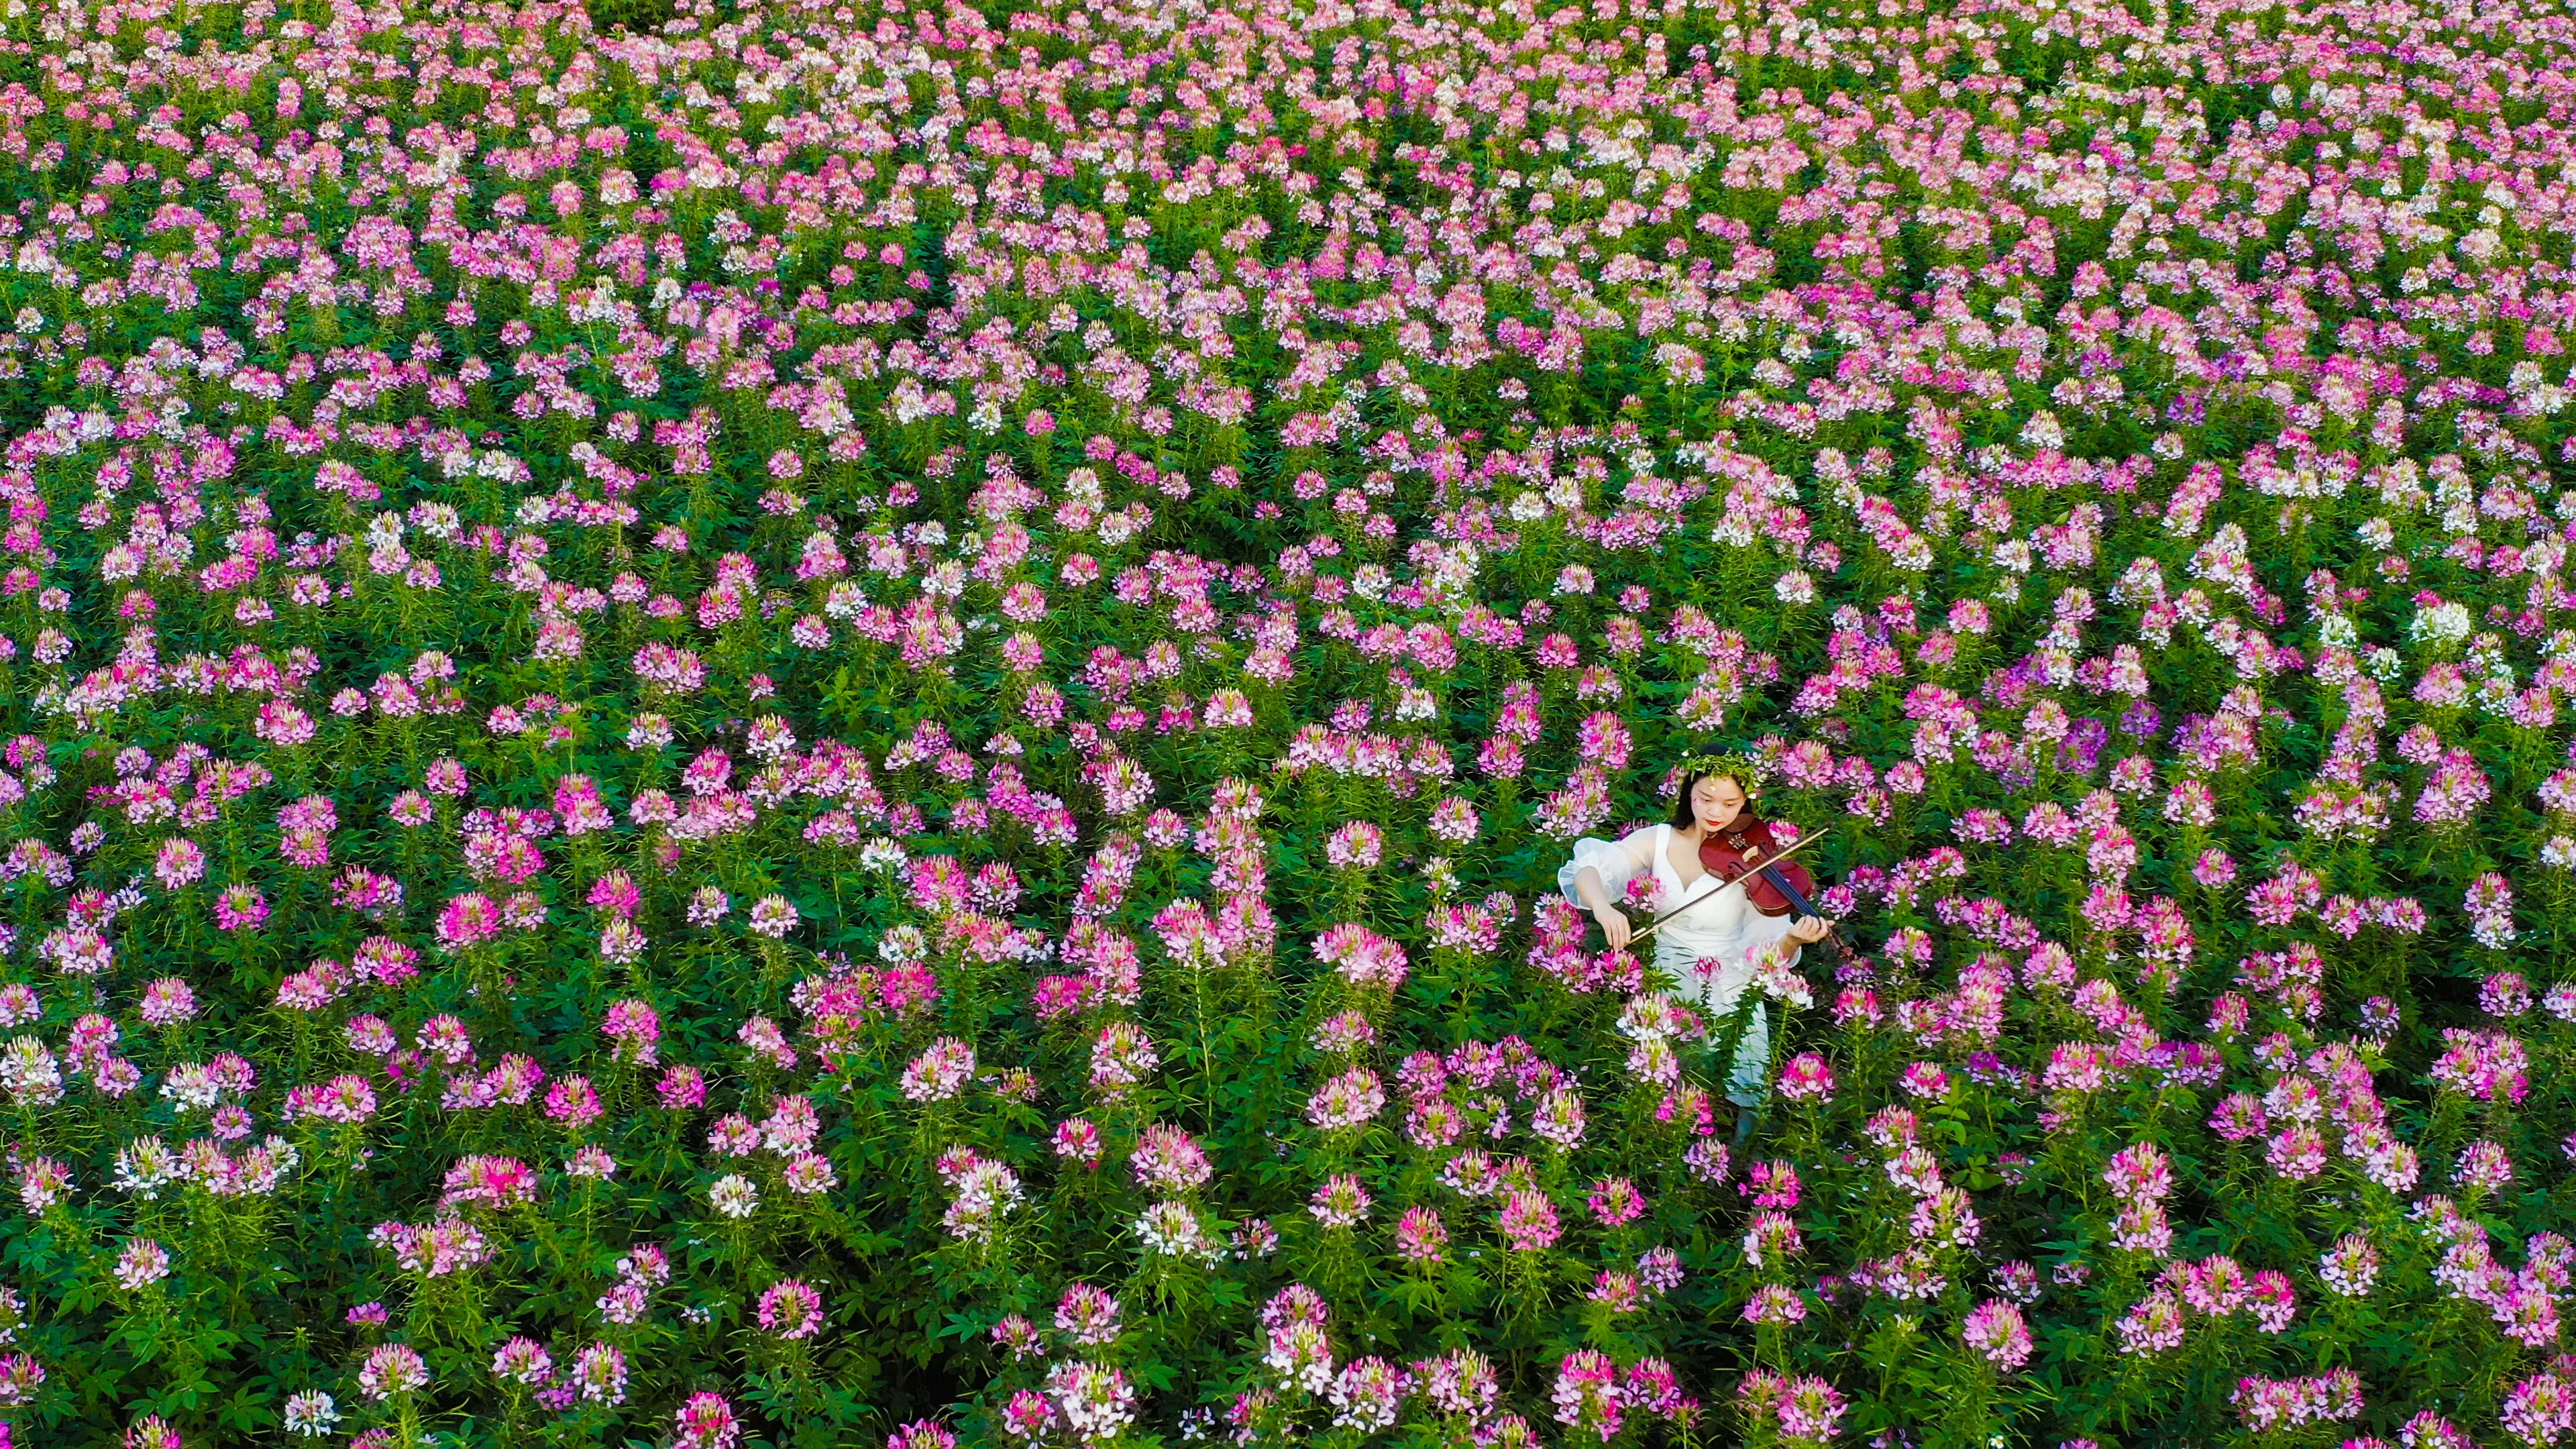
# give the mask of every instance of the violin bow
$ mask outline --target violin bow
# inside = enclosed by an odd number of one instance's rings
[[[1822,832],[1801,835],[1799,839],[1773,856],[1766,857],[1742,873],[1727,880],[1714,890],[1690,897],[1681,904],[1659,915],[1631,936],[1631,943],[1641,940],[1668,922],[1704,901],[1713,899],[1753,878],[1763,870],[1790,857],[1822,837]]]

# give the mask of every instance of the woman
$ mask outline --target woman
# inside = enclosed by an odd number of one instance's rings
[[[1661,912],[1700,897],[1714,895],[1655,931],[1654,966],[1678,985],[1678,994],[1719,1022],[1733,1012],[1753,980],[1761,953],[1776,943],[1811,943],[1826,935],[1827,923],[1815,916],[1766,915],[1749,899],[1749,884],[1728,889],[1702,865],[1702,844],[1751,822],[1750,799],[1760,788],[1764,762],[1750,755],[1695,757],[1683,762],[1671,819],[1614,841],[1582,838],[1558,876],[1560,890],[1598,919],[1613,950],[1627,947],[1635,927],[1620,906],[1632,880],[1648,875],[1658,888],[1653,896]],[[1739,1106],[1738,1141],[1748,1136],[1768,1086],[1768,1017],[1757,999],[1732,1063],[1726,1095]],[[1794,967],[1799,951],[1790,947],[1787,963]],[[1758,849],[1744,854],[1758,865]]]

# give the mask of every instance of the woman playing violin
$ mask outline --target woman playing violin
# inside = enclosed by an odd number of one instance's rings
[[[1750,809],[1766,764],[1754,755],[1692,757],[1680,766],[1671,818],[1614,842],[1584,837],[1558,875],[1560,890],[1600,921],[1611,948],[1625,949],[1636,928],[1622,904],[1634,880],[1652,881],[1651,898],[1660,911],[1699,902],[1654,932],[1654,967],[1676,985],[1678,995],[1719,1021],[1732,1013],[1756,977],[1762,953],[1776,943],[1786,948],[1787,966],[1794,967],[1801,946],[1825,937],[1828,923],[1815,915],[1792,915],[1781,891],[1759,876],[1731,890],[1724,885],[1786,847]],[[1747,1135],[1768,1087],[1768,1017],[1758,999],[1731,1066],[1726,1095],[1739,1106],[1738,1138]],[[1814,885],[1795,861],[1779,867],[1805,895]]]

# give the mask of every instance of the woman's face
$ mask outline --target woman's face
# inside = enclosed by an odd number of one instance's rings
[[[1732,824],[1746,804],[1746,796],[1737,782],[1723,775],[1700,778],[1693,787],[1691,797],[1694,814],[1705,829],[1722,829]]]

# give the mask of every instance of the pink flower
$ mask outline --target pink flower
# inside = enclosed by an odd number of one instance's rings
[[[2502,1145],[2490,1140],[2481,1139],[2470,1143],[2462,1150],[2454,1176],[2455,1180],[2472,1193],[2496,1191],[2511,1183],[2515,1175],[2510,1156]]]
[[[1307,1108],[1307,1120],[1319,1129],[1328,1132],[1349,1131],[1364,1126],[1375,1119],[1385,1106],[1386,1096],[1377,1074],[1365,1069],[1354,1069],[1330,1080],[1314,1094]]]
[[[1113,1343],[1119,1335],[1121,1306],[1114,1296],[1092,1285],[1076,1284],[1066,1290],[1057,1308],[1054,1320],[1056,1328],[1078,1344],[1089,1347]]]
[[[2122,1353],[2144,1356],[2160,1355],[2180,1345],[2184,1330],[2184,1309],[2169,1290],[2160,1289],[2136,1305],[2116,1325]]]
[[[1354,1175],[1338,1174],[1329,1178],[1313,1195],[1309,1207],[1319,1222],[1328,1229],[1353,1227],[1365,1217],[1373,1200]]]
[[[2358,1415],[2364,1407],[2358,1376],[2348,1368],[2338,1368],[2321,1377],[2281,1380],[2253,1377],[2241,1378],[2232,1398],[2249,1429],[2260,1435],[2279,1432],[2310,1424],[2349,1419]]]
[[[1821,1445],[1830,1441],[1848,1408],[1837,1390],[1821,1378],[1784,1376],[1768,1369],[1757,1369],[1747,1374],[1737,1390],[1747,1418],[1773,1432],[1783,1444]]]
[[[2163,1152],[2152,1143],[2138,1143],[2113,1155],[2102,1174],[2102,1179],[2119,1198],[2130,1200],[2158,1200],[2170,1195],[2173,1188],[2169,1165]]]
[[[822,1324],[823,1307],[820,1293],[801,1280],[790,1278],[774,1284],[761,1294],[757,1307],[757,1319],[761,1328],[785,1340],[798,1340],[811,1336]]]
[[[560,1078],[549,1087],[544,1099],[544,1108],[547,1116],[577,1130],[598,1119],[605,1112],[596,1092],[587,1078],[578,1075]]]
[[[371,1399],[380,1401],[417,1391],[429,1384],[428,1368],[418,1353],[406,1345],[388,1344],[375,1347],[365,1358],[358,1377],[362,1391]]]
[[[1808,1315],[1804,1299],[1794,1290],[1778,1283],[1758,1288],[1742,1310],[1742,1316],[1746,1322],[1758,1325],[1775,1324],[1796,1324]]]
[[[602,1025],[602,1033],[615,1044],[615,1055],[618,1060],[645,1067],[655,1066],[660,1028],[658,1015],[649,1004],[639,1000],[627,999],[611,1003]]]
[[[2281,1272],[2269,1269],[2255,1273],[2251,1285],[2253,1310],[2259,1330],[2267,1334],[2277,1334],[2286,1330],[2296,1310],[2296,1296],[2290,1280]]]
[[[727,1400],[717,1393],[703,1391],[691,1395],[677,1411],[675,1428],[677,1449],[734,1449],[739,1442],[740,1428],[735,1414]]]
[[[676,1065],[667,1069],[655,1087],[657,1099],[666,1110],[684,1111],[704,1103],[707,1085],[703,1074],[696,1066]]]
[[[1537,1251],[1553,1246],[1561,1231],[1555,1207],[1544,1195],[1534,1191],[1516,1190],[1509,1193],[1497,1222],[1512,1251]]]
[[[440,943],[449,951],[461,951],[497,935],[501,925],[500,907],[480,893],[465,893],[452,898],[440,913],[436,928]]]
[[[1603,1226],[1617,1227],[1635,1220],[1645,1212],[1645,1200],[1629,1180],[1622,1178],[1606,1180],[1597,1185],[1587,1200],[1588,1209]]]
[[[1417,1206],[1404,1211],[1397,1225],[1395,1236],[1398,1255],[1409,1263],[1435,1265],[1444,1261],[1449,1234],[1439,1214],[1428,1207]]]
[[[2011,1303],[1990,1298],[1970,1311],[1962,1326],[1962,1341],[1997,1367],[2008,1372],[2018,1370],[2027,1360],[2033,1348],[2032,1338],[2020,1309]]]
[[[1622,1423],[1624,1399],[1616,1366],[1598,1350],[1584,1349],[1567,1355],[1561,1363],[1551,1395],[1557,1420],[1605,1443],[1617,1435]]]
[[[2502,1428],[2524,1446],[2552,1445],[2576,1428],[2576,1389],[2558,1372],[2543,1372],[2517,1382],[2507,1393],[2498,1417]],[[2567,1359],[2556,1360],[2562,1372]]]
[[[217,895],[214,904],[214,912],[218,929],[229,931],[257,930],[268,918],[270,908],[264,896],[254,887],[244,884],[229,886]]]
[[[1807,1052],[1793,1057],[1784,1065],[1778,1080],[1778,1089],[1783,1097],[1792,1101],[1813,1101],[1820,1104],[1832,1101],[1834,1078],[1823,1057],[1817,1053]]]

